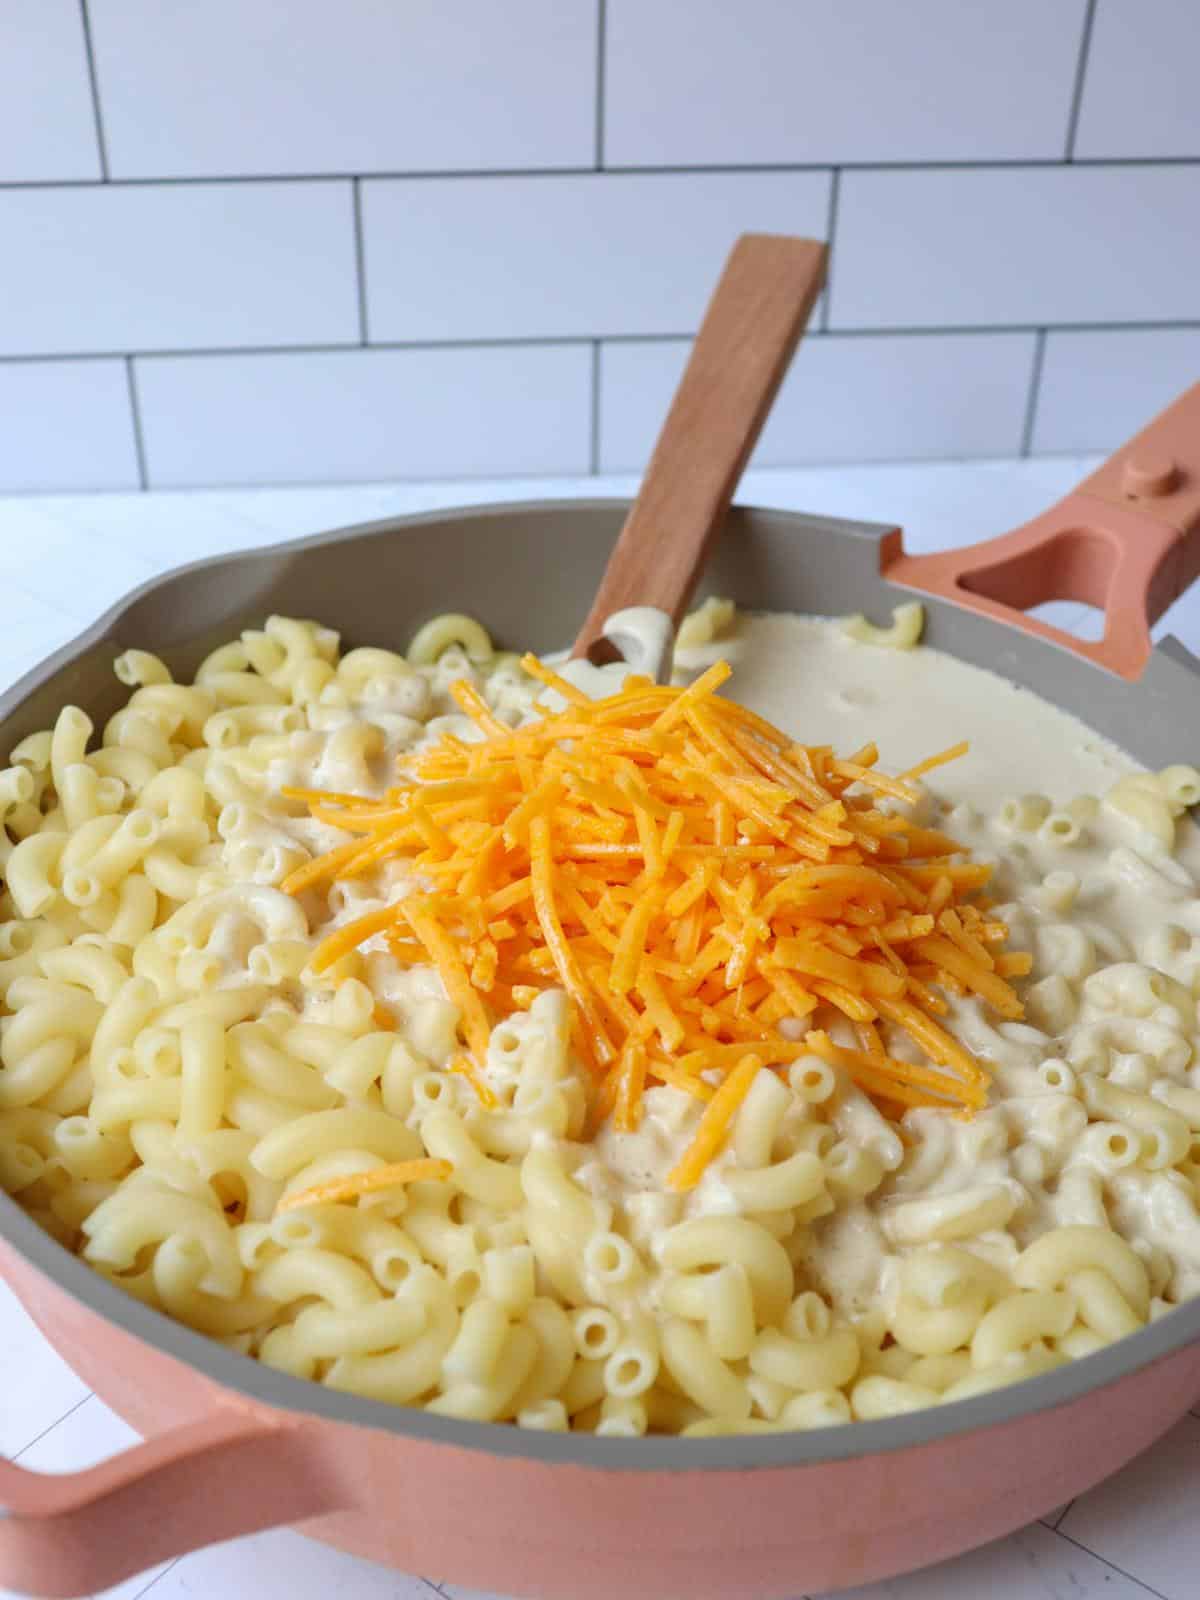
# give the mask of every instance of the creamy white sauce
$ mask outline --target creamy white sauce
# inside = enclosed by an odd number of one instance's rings
[[[678,676],[690,676],[714,660],[727,659],[735,671],[726,692],[807,744],[831,744],[842,754],[871,739],[879,746],[881,769],[896,773],[965,738],[971,741],[971,753],[930,776],[929,785],[953,798],[994,810],[998,797],[1033,790],[1064,801],[1083,793],[1099,794],[1138,765],[1084,724],[1002,677],[927,648],[895,651],[854,642],[834,624],[787,615],[774,614],[740,618],[732,635],[698,650],[678,652]]]
[[[1200,1029],[1200,834],[1155,777],[1130,791],[1139,766],[1083,724],[995,675],[926,649],[895,651],[852,641],[832,624],[783,615],[739,618],[729,637],[677,654],[676,681],[684,683],[721,656],[735,668],[727,693],[809,745],[830,744],[842,756],[874,741],[883,771],[900,772],[965,739],[971,752],[922,780],[913,820],[949,833],[997,870],[988,891],[1013,949],[1031,952],[1023,1022],[1001,1021],[976,999],[948,995],[946,1026],[991,1072],[989,1105],[969,1121],[924,1108],[891,1125],[842,1072],[830,1099],[813,1107],[761,1072],[752,1088],[776,1097],[779,1116],[766,1142],[739,1124],[692,1191],[674,1193],[667,1178],[692,1139],[701,1113],[697,1100],[663,1084],[648,1087],[636,1133],[604,1126],[587,1139],[585,1070],[571,1055],[567,997],[554,989],[494,1027],[481,1073],[498,1104],[487,1108],[455,1063],[458,1016],[433,965],[399,965],[381,933],[362,945],[355,983],[308,967],[313,948],[332,931],[430,885],[400,859],[355,879],[287,895],[278,886],[301,863],[351,839],[282,789],[329,789],[382,798],[413,754],[449,732],[466,741],[481,737],[448,691],[458,677],[473,678],[496,716],[514,727],[552,697],[508,660],[479,671],[456,646],[419,671],[388,652],[365,651],[367,677],[345,670],[305,706],[306,728],[232,749],[203,770],[221,808],[216,834],[171,868],[175,913],[138,943],[132,963],[172,997],[218,990],[232,1020],[252,1016],[249,1039],[296,1041],[291,1088],[324,1101],[317,1069],[349,1104],[381,1105],[419,1131],[432,1104],[454,1104],[470,1134],[515,1177],[549,1153],[578,1188],[566,1200],[640,1251],[636,1272],[620,1285],[603,1282],[544,1230],[555,1203],[464,1201],[456,1216],[407,1216],[431,1262],[448,1271],[451,1247],[467,1254],[531,1243],[540,1289],[573,1308],[593,1301],[632,1316],[670,1316],[671,1269],[661,1266],[671,1228],[687,1218],[737,1216],[745,1206],[745,1172],[810,1149],[821,1154],[824,1186],[810,1204],[751,1215],[788,1252],[799,1292],[812,1287],[859,1330],[864,1357],[896,1318],[908,1255],[928,1241],[954,1240],[1008,1275],[1025,1247],[1049,1230],[1076,1222],[1115,1230],[1145,1262],[1153,1315],[1200,1290]],[[161,1148],[153,1119],[143,1127],[133,1185],[162,1159],[161,1182],[192,1187],[202,1179]],[[280,1114],[273,1088],[257,1099],[241,1084],[239,1112],[260,1137]],[[782,1019],[780,1031],[796,1039],[813,1025],[856,1044],[841,1014],[822,1007],[809,1020]],[[597,695],[619,687],[626,669],[571,664],[568,675]],[[913,1058],[913,1042],[880,1023],[889,1051]],[[770,1393],[759,1386],[756,1414],[772,1417]],[[239,1336],[257,1354],[267,1325]],[[404,1218],[403,1193],[377,1215]],[[50,1213],[71,1232],[81,1218],[52,1208]],[[250,1225],[271,1216],[273,1190]],[[1060,1355],[1036,1339],[1034,1356]],[[1200,794],[1200,773],[1183,777]]]
[[[1158,967],[1190,990],[1200,972],[1200,917],[1191,880],[1200,867],[1200,833],[1184,820],[1174,861],[1128,819],[1098,803],[1116,781],[1142,769],[1115,746],[1074,718],[999,676],[926,648],[894,650],[858,643],[827,622],[786,615],[739,617],[730,636],[676,655],[674,682],[687,682],[718,658],[734,666],[727,693],[807,744],[830,744],[843,755],[872,740],[880,749],[880,769],[898,773],[967,738],[970,752],[926,777],[916,819],[949,832],[997,871],[990,889],[1011,929],[1011,945],[1034,953],[1035,965],[1024,991],[1086,957],[1099,964],[1137,964],[1166,923],[1175,930],[1171,952],[1154,949]],[[1039,1232],[1077,1217],[1079,1188],[1063,1172],[1096,1169],[1082,1143],[1089,1115],[1077,1093],[1054,1093],[1038,1076],[1044,1062],[1079,1055],[1099,1028],[1102,1062],[1133,1054],[1152,1022],[1100,1010],[1079,984],[1066,980],[1076,1017],[1063,1031],[997,1020],[978,1000],[951,997],[949,1026],[994,1072],[989,1108],[966,1125],[933,1110],[906,1117],[907,1152],[899,1168],[862,1201],[843,1197],[832,1214],[811,1224],[801,1257],[811,1281],[847,1314],[859,1314],[891,1293],[898,1247],[887,1233],[888,1212],[909,1199],[963,1194],[981,1186],[1011,1195],[1015,1209],[1007,1227],[974,1238],[971,1246],[1003,1267]],[[604,1126],[589,1145],[563,1145],[576,1179],[613,1211],[621,1228],[651,1249],[664,1229],[686,1216],[735,1213],[739,1208],[723,1177],[736,1162],[731,1147],[720,1152],[697,1187],[681,1197],[668,1190],[667,1176],[691,1140],[699,1114],[697,1101],[665,1085],[647,1091],[641,1127],[632,1134]],[[327,740],[272,768],[272,782],[316,786],[338,782],[381,795],[398,758],[449,730],[468,740],[479,736],[446,693],[452,678],[470,669],[464,659],[444,658],[433,675],[427,721],[416,738],[411,724],[387,728],[369,763],[369,781],[331,768]],[[1200,1288],[1200,1222],[1182,1246],[1161,1221],[1174,1207],[1194,1215],[1193,1197],[1160,1175],[1104,1179],[1111,1220],[1129,1239],[1171,1254],[1173,1295]],[[397,967],[379,938],[366,945],[368,982],[403,1031],[436,1059],[453,1049],[452,1015],[436,970]],[[1068,845],[1002,821],[1004,801],[1030,794],[1083,815],[1081,836]],[[319,929],[321,934],[392,899],[411,885],[393,865],[388,882],[367,878]],[[488,698],[512,724],[529,715],[533,700],[557,697],[514,674],[487,686]],[[629,668],[571,662],[560,670],[592,696],[615,692]],[[1195,1004],[1170,1024],[1187,1067],[1177,1068],[1178,1081],[1191,1083]],[[292,819],[283,826],[316,849],[336,842],[335,830]],[[358,705],[330,719],[335,729],[376,712]],[[835,1016],[821,1021],[853,1044]],[[889,1045],[904,1055],[908,1041],[895,1035]]]
[[[807,744],[830,744],[842,755],[871,740],[879,746],[881,770],[900,773],[942,749],[969,739],[970,753],[925,777],[919,821],[944,829],[997,869],[991,890],[1012,930],[1011,946],[1032,951],[1036,963],[1023,991],[1070,965],[1085,945],[1099,964],[1151,964],[1192,990],[1200,973],[1200,911],[1193,880],[1200,871],[1200,833],[1187,818],[1180,822],[1174,861],[1128,819],[1097,802],[1120,779],[1142,769],[1118,748],[1074,718],[1010,681],[927,648],[896,650],[860,644],[826,622],[785,615],[740,617],[731,636],[677,654],[675,681],[685,683],[718,658],[734,666],[727,693]],[[1073,1164],[1096,1170],[1076,1148],[1089,1116],[1077,1096],[1054,1093],[1037,1077],[1042,1063],[1082,1052],[1090,1032],[1107,1030],[1104,1063],[1132,1054],[1153,1023],[1102,1010],[1082,991],[1076,1020],[1060,1033],[997,1019],[974,999],[951,999],[951,1031],[994,1070],[989,1109],[965,1126],[936,1111],[911,1113],[904,1121],[913,1145],[899,1172],[870,1196],[812,1225],[805,1261],[814,1282],[847,1312],[860,1312],[888,1292],[892,1249],[880,1223],[900,1198],[953,1194],[981,1185],[1004,1188],[1017,1204],[1008,1228],[972,1242],[998,1265],[1010,1265],[1020,1247],[1050,1227],[1076,1219],[1076,1188],[1058,1181]],[[691,1136],[698,1113],[681,1093],[665,1087],[648,1097],[641,1129],[634,1135],[603,1130],[581,1175],[604,1197],[659,1192]],[[1145,1249],[1165,1248],[1173,1262],[1172,1293],[1181,1297],[1200,1288],[1200,1234],[1193,1195],[1185,1182],[1120,1176],[1107,1183],[1105,1198],[1114,1226]],[[1085,813],[1080,839],[1067,845],[1003,824],[1003,801],[1030,794]],[[720,1176],[733,1159],[727,1148],[677,1214],[721,1212],[737,1209]],[[568,676],[590,693],[612,693],[626,669],[572,663]],[[1170,1022],[1189,1064],[1178,1075],[1190,1084],[1195,1006]],[[1079,880],[1070,910],[1055,911],[1055,886],[1055,872]],[[1162,947],[1164,925],[1175,930],[1170,953]]]

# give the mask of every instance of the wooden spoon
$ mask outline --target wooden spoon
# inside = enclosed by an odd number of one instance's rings
[[[669,675],[674,631],[687,608],[714,537],[721,525],[824,281],[827,251],[820,241],[747,233],[736,242],[713,294],[636,499],[625,522],[572,653],[598,665],[621,658],[659,680]],[[634,608],[654,608],[636,616],[623,614]]]

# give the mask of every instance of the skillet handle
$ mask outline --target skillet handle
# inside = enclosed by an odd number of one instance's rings
[[[881,571],[891,582],[930,594],[1054,642],[1127,679],[1138,679],[1151,652],[1150,626],[1200,574],[1200,387],[1197,383],[1055,506],[1011,533],[962,549],[921,556],[904,555],[898,533],[885,540]],[[1105,631],[1100,643],[1084,641],[1025,614],[1044,600],[1084,601],[1105,611]]]
[[[157,1563],[214,1542],[300,1521],[346,1506],[352,1497],[330,1468],[325,1454],[311,1444],[312,1430],[299,1423],[225,1406],[136,1446],[96,1466],[69,1475],[43,1475],[0,1460],[0,1584],[35,1596],[62,1597],[90,1595]]]

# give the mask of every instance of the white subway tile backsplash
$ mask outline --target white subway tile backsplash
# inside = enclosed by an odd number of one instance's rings
[[[0,355],[69,353],[358,341],[351,185],[345,182],[67,187],[0,190]]]
[[[89,0],[112,174],[121,177],[319,174],[328,172],[481,169],[591,165],[594,154],[597,0],[454,0],[454,4],[383,5],[377,0],[294,0],[282,7],[253,0],[205,0],[205,4],[158,7],[149,21],[144,0]]]
[[[1083,0],[1007,0],[1003,6],[962,5],[961,0],[925,0],[919,5],[873,0],[837,5],[808,0],[692,0],[683,14],[677,0],[608,0],[604,163],[611,166],[694,165],[1054,158],[1062,157],[1085,8]]]
[[[830,178],[822,173],[774,174],[593,175],[478,179],[367,181],[362,190],[370,338],[383,341],[532,337],[600,337],[613,334],[687,334],[695,330],[726,255],[740,232],[761,231],[825,236]]]
[[[120,357],[134,357],[151,396],[175,395],[193,433],[157,410],[152,466],[158,483],[284,482],[416,472],[534,473],[589,464],[594,431],[604,467],[642,461],[724,258],[741,231],[835,236],[831,285],[812,322],[838,336],[804,354],[757,456],[760,463],[946,456],[1018,449],[1029,413],[1037,452],[1112,443],[1191,375],[1200,324],[1195,219],[1200,213],[1200,103],[1191,80],[1200,42],[1200,6],[1190,0],[1013,0],[991,8],[943,0],[858,0],[840,7],[804,0],[528,0],[387,4],[380,0],[222,0],[149,8],[139,0],[0,0],[0,491],[129,487],[140,478],[134,411]],[[408,430],[387,430],[384,375],[427,370],[438,398],[429,416],[414,406]],[[498,419],[471,433],[449,396],[480,373],[479,412]],[[1033,395],[1032,335],[1047,329],[1041,398]],[[167,359],[195,354],[247,358],[200,367]]]
[[[782,389],[753,460],[760,467],[810,462],[1018,454],[1035,344],[1032,333],[999,334],[815,337],[803,344]],[[600,364],[600,467],[606,471],[638,470],[645,464],[691,347],[687,341],[605,343]]]
[[[154,488],[214,482],[246,484],[587,471],[590,439],[591,348],[585,344],[151,358],[136,362],[149,481]]]
[[[1096,10],[1075,147],[1075,157],[1200,157],[1200,100],[1195,81],[1195,66],[1200,57],[1200,9],[1195,0],[1102,0]]]
[[[1200,166],[1035,167],[845,172],[841,181],[831,297],[831,327],[986,325],[1188,320],[1200,315],[1200,277],[1196,256],[1196,218],[1200,210]]]
[[[1039,453],[1066,453],[1082,450],[1111,450],[1141,429],[1153,416],[1191,385],[1200,382],[1200,328],[1160,330],[1053,331],[1047,338],[1031,449]]]
[[[139,477],[125,364],[117,359],[0,363],[0,493],[48,489],[104,489],[137,488]]]
[[[79,0],[5,0],[0,15],[0,183],[99,179],[101,167]]]

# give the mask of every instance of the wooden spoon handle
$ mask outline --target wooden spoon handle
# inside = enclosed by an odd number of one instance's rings
[[[714,292],[637,497],[622,530],[572,654],[585,657],[598,642],[606,619],[632,604],[658,607],[678,623],[691,597],[711,541],[724,520],[734,493],[824,281],[827,248],[816,240],[747,233],[736,242]]]

